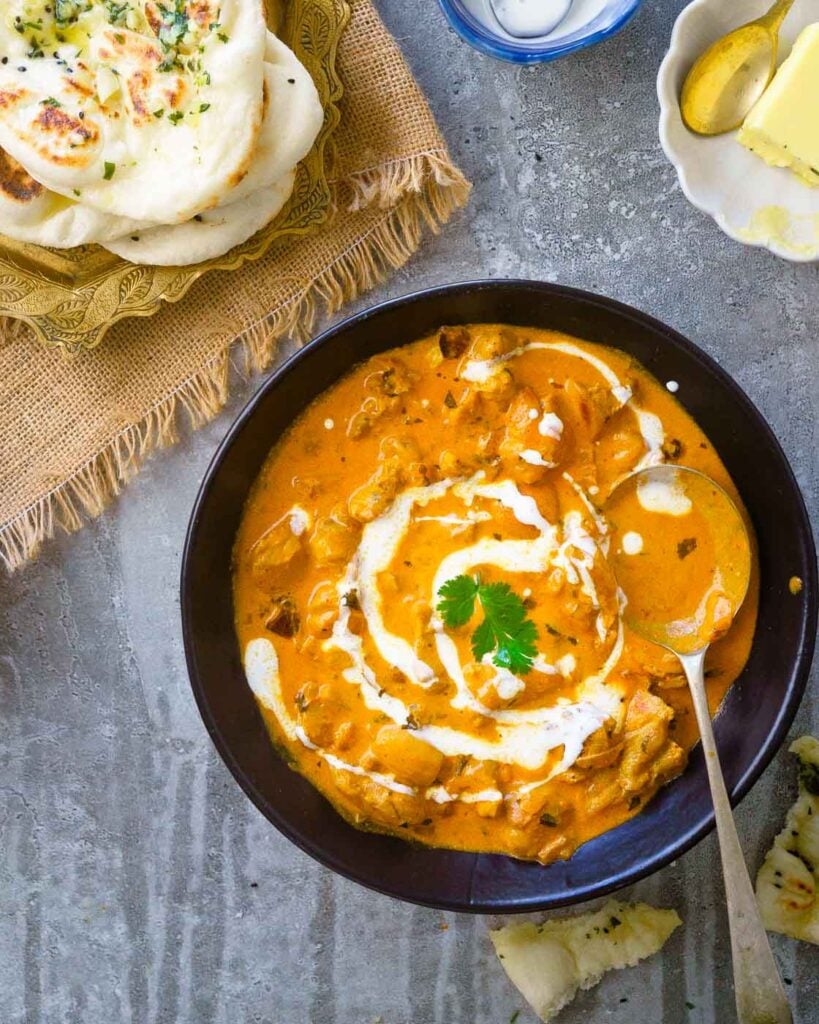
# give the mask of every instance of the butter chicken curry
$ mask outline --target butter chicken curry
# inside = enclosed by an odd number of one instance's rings
[[[236,542],[234,576],[236,626],[246,673],[275,744],[353,825],[440,847],[498,852],[545,863],[570,856],[578,845],[638,813],[658,788],[681,772],[697,732],[681,667],[674,655],[630,632],[623,620],[624,597],[615,582],[610,559],[631,556],[631,578],[640,573],[642,535],[618,534],[616,553],[602,508],[616,484],[637,468],[664,462],[697,468],[740,499],[711,443],[668,391],[626,354],[551,331],[495,325],[444,327],[433,336],[367,360],[314,401],[275,446],[252,490]],[[747,659],[756,619],[756,572],[748,598],[729,631],[709,652],[706,675],[714,710]],[[697,590],[704,562],[682,543],[668,546],[668,578],[689,578]],[[664,516],[645,521],[662,531]]]

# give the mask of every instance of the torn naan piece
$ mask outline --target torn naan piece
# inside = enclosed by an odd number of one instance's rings
[[[792,743],[789,750],[799,758],[799,796],[787,813],[785,826],[777,836],[757,875],[756,892],[765,928],[808,942],[819,944],[819,740],[810,736],[803,736]]]
[[[549,920],[539,925],[529,922],[511,925],[489,932],[497,954],[508,976],[543,1022],[549,1021],[574,999],[580,989],[586,990],[596,985],[607,971],[632,966],[660,950],[671,934],[682,923],[675,910],[656,909],[643,903],[627,904],[611,899],[599,912]]]
[[[266,33],[262,0],[122,0],[114,5],[110,0],[11,0],[0,18],[0,53],[12,58],[0,66],[0,146],[49,190],[107,213],[149,223],[179,223],[219,204],[245,177],[255,151],[263,114],[263,67]]]

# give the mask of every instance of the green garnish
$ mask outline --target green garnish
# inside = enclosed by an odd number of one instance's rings
[[[116,170],[116,164],[109,162],[105,162],[104,167],[104,180],[109,181],[113,178]]]
[[[480,603],[485,618],[472,634],[471,643],[474,657],[478,662],[487,654],[494,652],[492,660],[495,665],[518,674],[525,674],[530,670],[537,654],[536,645],[538,630],[534,623],[529,619],[523,602],[506,583],[484,583],[477,577],[462,575],[445,582],[440,589],[437,610],[449,628],[465,626],[473,615],[476,597]]]

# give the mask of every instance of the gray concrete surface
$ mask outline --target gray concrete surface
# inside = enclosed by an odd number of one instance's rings
[[[507,1024],[519,1008],[519,1024],[533,1021],[490,952],[485,920],[400,905],[333,876],[290,845],[250,805],[218,759],[196,711],[187,682],[179,633],[177,584],[180,554],[190,505],[212,452],[255,383],[239,385],[230,409],[212,425],[151,462],[113,510],[79,534],[50,544],[39,562],[0,585],[0,1024],[373,1024]],[[546,67],[518,70],[479,57],[448,32],[434,0],[381,0],[379,5],[428,94],[455,155],[477,185],[469,209],[376,296],[396,295],[416,287],[482,275],[524,275],[586,286],[640,306],[694,338],[737,378],[771,422],[795,467],[813,516],[818,521],[819,314],[816,267],[791,265],[729,241],[683,198],[657,143],[654,78],[682,0],[648,3],[625,31],[597,49]],[[659,957],[635,970],[610,976],[563,1014],[562,1024],[731,1024],[735,1019],[716,845],[712,837],[668,869],[635,887],[632,895],[679,909],[687,924]],[[749,861],[756,865],[776,829],[792,786],[792,767],[782,752],[737,813]],[[819,1024],[819,950],[775,939],[799,1024]],[[818,728],[816,675],[792,733]]]

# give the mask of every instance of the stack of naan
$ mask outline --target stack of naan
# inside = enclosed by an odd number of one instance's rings
[[[293,191],[296,166],[312,148],[324,116],[313,81],[293,53],[266,28],[262,0],[0,0],[0,235],[59,249],[97,242],[130,262],[163,265],[189,265],[222,255],[268,225]]]

